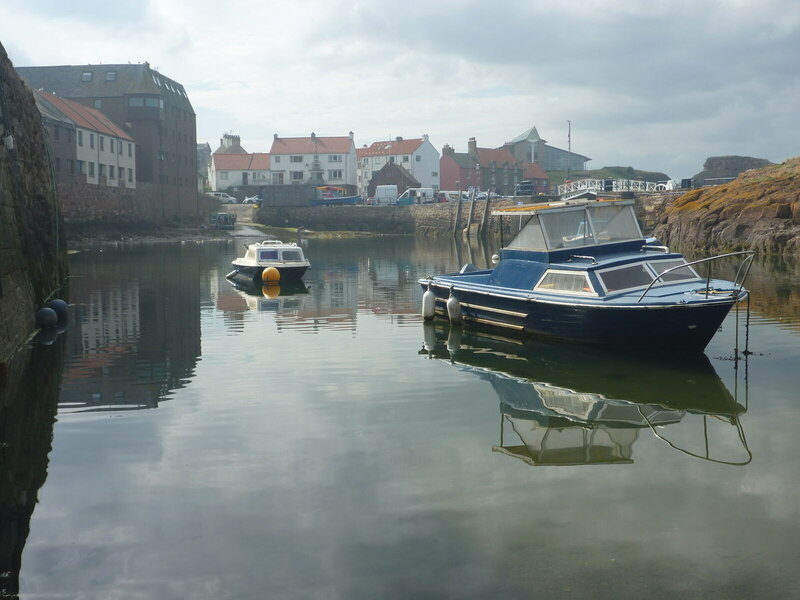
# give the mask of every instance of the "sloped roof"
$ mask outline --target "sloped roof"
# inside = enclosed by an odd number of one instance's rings
[[[523,174],[525,179],[549,179],[549,177],[545,171],[543,170],[541,166],[535,163],[524,163],[523,170]]]
[[[512,144],[524,141],[528,141],[532,142],[543,141],[546,143],[546,140],[542,140],[535,126],[511,140]]]
[[[245,171],[250,171],[269,170],[270,166],[270,155],[265,153],[241,154],[228,154],[221,153],[211,155],[216,170]]]
[[[477,148],[476,152],[479,162],[482,167],[490,167],[493,161],[498,166],[505,164],[513,165],[517,162],[513,155],[506,150],[500,149]]]
[[[194,113],[186,91],[182,85],[151,68],[148,62],[138,64],[63,65],[59,66],[17,67],[16,71],[34,89],[55,93],[63,98],[78,99],[112,97],[136,94],[150,94],[162,96],[168,103]],[[89,80],[84,80],[83,73],[91,73]]]
[[[394,156],[411,154],[420,147],[423,141],[420,137],[415,139],[404,139],[375,142],[366,148],[362,149],[362,153],[356,154],[360,157],[379,156]]]
[[[269,155],[284,154],[330,154],[334,153],[343,154],[348,154],[353,146],[353,140],[350,136],[332,137],[320,137],[318,136],[312,139],[311,137],[295,138],[283,138],[279,137],[274,139]]]
[[[47,94],[36,91],[36,97],[48,104],[70,119],[76,126],[96,131],[103,134],[132,141],[132,137],[115,124],[97,109],[91,108],[77,102],[59,97],[53,94]]]

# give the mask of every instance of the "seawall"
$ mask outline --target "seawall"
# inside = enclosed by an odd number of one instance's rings
[[[3,378],[4,365],[35,329],[35,313],[67,279],[66,247],[55,184],[48,153],[45,132],[31,92],[18,77],[2,45],[0,45],[0,386]]]

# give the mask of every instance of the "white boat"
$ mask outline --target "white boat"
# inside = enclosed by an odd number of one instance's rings
[[[262,281],[265,277],[272,281],[299,280],[310,267],[310,263],[304,255],[302,248],[295,243],[287,243],[277,240],[267,240],[247,245],[245,255],[235,259],[231,263],[234,270],[226,276],[229,278],[240,277],[257,281]],[[275,269],[265,274],[264,270]],[[277,271],[277,280],[274,272]]]

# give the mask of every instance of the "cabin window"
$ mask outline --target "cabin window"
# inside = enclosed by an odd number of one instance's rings
[[[588,215],[585,210],[559,212],[543,215],[541,217],[547,238],[548,249],[552,250],[590,245],[595,243],[591,228],[588,219]]]
[[[593,293],[593,289],[586,273],[584,272],[562,271],[547,271],[534,289],[538,291],[561,293]]]
[[[640,239],[642,235],[635,217],[632,207],[604,206],[592,206],[591,217],[597,243],[614,242],[627,240]]]
[[[682,268],[677,268],[660,279],[659,282],[669,282],[693,280],[700,278],[691,266],[686,266]],[[668,260],[656,261],[648,263],[657,276],[669,269],[685,265],[685,260],[681,259]]]
[[[511,249],[530,250],[545,250],[546,246],[543,234],[540,226],[539,217],[534,214],[530,219],[507,247]]]
[[[270,250],[259,250],[259,259],[257,259],[261,261],[274,260],[278,260],[278,251],[274,249]]]
[[[653,281],[654,277],[652,273],[644,263],[637,263],[597,272],[605,290],[609,293],[634,288],[647,286]]]
[[[302,253],[298,250],[284,250],[282,253],[282,257],[284,261],[302,261]]]

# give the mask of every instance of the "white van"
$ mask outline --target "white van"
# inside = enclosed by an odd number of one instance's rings
[[[392,204],[396,202],[398,194],[398,185],[378,185],[376,188],[375,193],[372,199],[372,205],[383,205]]]
[[[434,193],[432,188],[407,188],[397,199],[396,205],[406,205],[430,203],[435,202]]]

